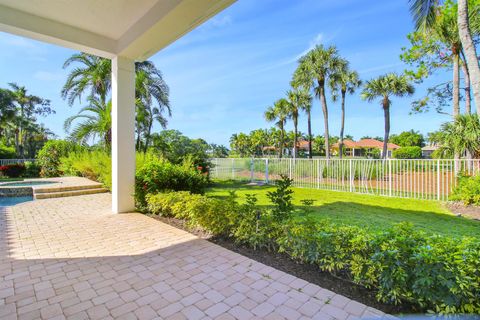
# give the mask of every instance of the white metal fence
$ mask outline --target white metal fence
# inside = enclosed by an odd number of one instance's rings
[[[18,164],[22,164],[26,162],[35,162],[35,159],[0,159],[0,165],[5,165]]]
[[[292,179],[294,187],[312,188],[399,197],[447,201],[453,187],[457,184],[457,178],[460,173],[469,175],[480,174],[480,160],[426,159],[411,160],[397,159],[310,159],[274,158],[265,159],[225,158],[216,158],[212,160],[211,178],[225,180],[239,180],[271,182],[284,175]]]

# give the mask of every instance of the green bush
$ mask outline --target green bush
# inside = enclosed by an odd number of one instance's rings
[[[35,178],[40,176],[40,172],[41,168],[40,167],[37,163],[29,161],[28,161],[24,163],[25,167],[25,171],[23,174],[24,177],[31,178]]]
[[[255,196],[249,195],[245,204],[238,205],[233,194],[227,199],[215,199],[186,192],[147,195],[148,208],[152,213],[168,215],[186,220],[191,227],[201,227],[215,235],[230,236],[236,242],[256,248],[265,248],[279,251],[300,262],[317,265],[319,269],[341,276],[375,291],[379,301],[392,304],[409,303],[417,306],[419,310],[447,313],[480,313],[480,243],[470,238],[454,239],[443,236],[436,236],[414,229],[411,224],[402,223],[382,232],[373,232],[354,226],[339,225],[328,220],[319,221],[308,215],[277,221],[271,210],[265,210],[257,205]]]
[[[80,151],[84,149],[84,148],[72,142],[63,140],[50,140],[44,145],[37,155],[37,163],[41,168],[40,175],[43,177],[53,177],[60,176],[64,173],[59,169],[61,163],[60,158],[68,156],[69,152]]]
[[[154,194],[159,192],[174,191],[189,191],[193,193],[203,193],[209,182],[208,176],[203,174],[190,163],[186,162],[181,165],[173,164],[165,160],[152,155],[145,160],[142,166],[137,169],[135,185],[135,198],[138,209],[142,209],[146,207],[145,195],[150,194]]]
[[[81,176],[102,183],[106,188],[111,189],[111,156],[105,151],[98,150],[94,151],[81,150],[79,151],[70,152],[67,156],[61,158],[60,163],[58,167],[59,171],[68,176]]]
[[[9,147],[5,145],[2,143],[0,143],[0,159],[12,159],[16,158],[16,154],[15,149],[14,147]]]
[[[466,205],[480,205],[480,174],[475,176],[461,176],[458,178],[458,182],[452,193],[449,198],[450,200],[459,201],[463,202]]]
[[[393,151],[393,157],[399,159],[421,159],[422,157],[422,151],[421,147],[417,146],[412,146],[408,147],[402,147]]]

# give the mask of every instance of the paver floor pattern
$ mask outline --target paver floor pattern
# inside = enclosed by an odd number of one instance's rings
[[[66,198],[39,200],[0,210],[0,318],[5,319],[213,319],[348,319],[363,317],[390,317],[379,311],[218,246],[188,233],[138,213],[110,214],[110,194],[99,194]]]

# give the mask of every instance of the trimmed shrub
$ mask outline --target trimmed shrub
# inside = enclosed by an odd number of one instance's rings
[[[421,159],[422,157],[422,151],[421,147],[417,146],[413,146],[409,147],[402,147],[393,151],[393,157],[399,159]]]
[[[70,152],[67,156],[60,159],[59,171],[66,175],[83,177],[102,183],[106,188],[111,189],[111,157],[106,151],[88,151],[84,150],[80,151]]]
[[[72,142],[63,140],[50,140],[44,145],[37,155],[37,161],[41,168],[40,175],[43,177],[52,177],[61,176],[63,173],[59,168],[61,162],[60,159],[67,156],[71,152],[83,150],[84,148]]]
[[[11,178],[17,178],[21,176],[25,171],[26,169],[24,164],[10,164],[8,165],[0,166],[0,173],[1,171],[3,175],[8,177]]]
[[[41,169],[39,165],[34,162],[28,161],[24,163],[25,167],[25,171],[23,174],[24,177],[31,178],[35,178],[40,176],[40,171]]]
[[[474,176],[459,176],[457,185],[452,192],[449,198],[450,200],[459,201],[463,202],[466,205],[476,205],[476,206],[480,205],[480,175]]]
[[[191,163],[186,162],[181,165],[176,165],[152,155],[144,160],[143,166],[137,169],[135,185],[135,198],[137,206],[141,210],[145,208],[147,204],[145,198],[146,194],[154,194],[159,192],[174,191],[189,191],[193,193],[203,193],[209,182],[208,176],[203,174],[198,170],[193,167]]]

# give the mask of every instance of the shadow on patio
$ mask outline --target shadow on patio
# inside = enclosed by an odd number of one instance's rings
[[[0,318],[69,318],[198,319],[202,318],[245,319],[255,317],[268,319],[331,318],[344,319],[354,316],[379,316],[381,312],[259,263],[170,226],[137,213],[115,215],[110,213],[110,194],[95,195],[35,201],[18,205],[0,213]]]

